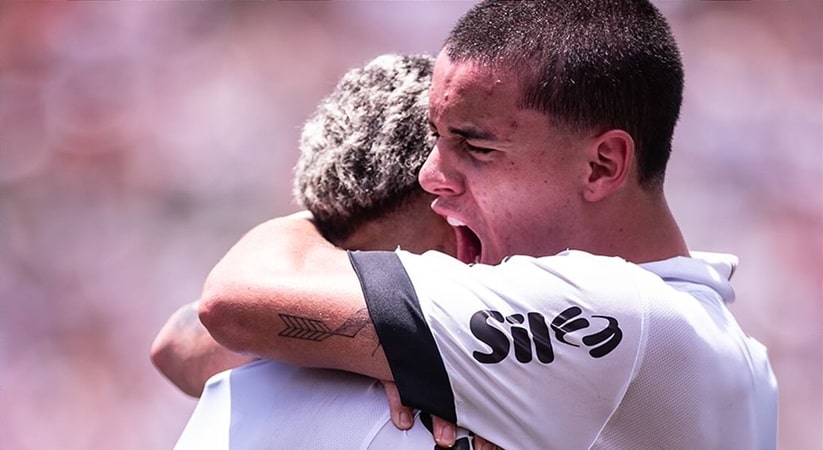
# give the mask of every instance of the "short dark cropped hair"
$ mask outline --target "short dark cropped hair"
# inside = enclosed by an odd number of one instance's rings
[[[635,141],[640,184],[649,189],[661,189],[671,151],[671,141],[682,103],[683,69],[679,50],[666,20],[650,2],[643,0],[528,0],[521,1],[488,0],[476,5],[460,19],[446,40],[444,48],[451,60],[457,62],[470,60],[518,73],[522,86],[521,106],[545,113],[555,124],[579,131],[604,131],[615,128],[628,132]]]
[[[323,100],[303,128],[300,144],[301,153],[295,169],[294,194],[298,202],[312,213],[319,230],[324,237],[335,244],[344,240],[363,223],[395,210],[414,194],[423,194],[416,177],[435,142],[428,128],[428,96],[434,61],[431,55],[400,55],[388,54],[377,57],[363,66],[347,71],[332,93]]]

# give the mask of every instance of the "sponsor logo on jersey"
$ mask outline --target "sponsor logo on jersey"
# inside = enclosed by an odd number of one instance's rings
[[[492,349],[486,352],[477,351],[473,352],[474,359],[481,363],[492,364],[501,362],[508,357],[514,346],[514,358],[521,363],[529,363],[535,358],[544,365],[555,361],[554,345],[563,345],[577,347],[587,351],[592,358],[601,358],[613,351],[621,342],[623,334],[618,322],[614,317],[602,315],[584,315],[581,307],[571,306],[548,321],[542,313],[534,312],[505,316],[497,310],[482,310],[473,314],[470,320],[470,330],[475,337]]]

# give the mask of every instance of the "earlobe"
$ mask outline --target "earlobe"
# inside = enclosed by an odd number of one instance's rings
[[[624,131],[615,129],[607,131],[596,138],[591,147],[588,176],[584,190],[584,198],[590,202],[595,202],[607,197],[625,183],[629,174],[634,154],[634,142],[631,136]]]

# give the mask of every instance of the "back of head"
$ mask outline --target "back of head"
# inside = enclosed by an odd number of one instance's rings
[[[294,193],[297,200],[314,215],[318,228],[325,238],[335,243],[340,242],[365,222],[381,216],[400,206],[412,195],[423,194],[416,177],[434,143],[427,123],[428,95],[434,58],[424,55],[405,56],[395,55],[381,55],[363,66],[347,72],[330,95],[323,100],[304,126],[300,146],[301,153],[295,169]]]
[[[666,21],[656,8],[647,0],[548,0],[522,1],[490,0],[479,3],[460,19],[446,41],[444,50],[453,62],[469,60],[517,73],[522,83],[522,107],[542,111],[558,126],[577,132],[601,132],[615,128],[627,131],[635,140],[640,185],[652,190],[661,189],[671,149],[671,139],[682,101],[683,71],[679,51]]]

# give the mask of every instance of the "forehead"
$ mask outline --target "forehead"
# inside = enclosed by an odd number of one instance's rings
[[[544,130],[548,123],[547,116],[535,110],[520,107],[521,91],[518,77],[514,71],[469,60],[454,62],[444,52],[440,53],[435,64],[430,95],[429,113],[431,121],[441,135],[452,130],[476,130],[475,135],[481,133],[495,137],[491,140],[518,140],[524,138],[523,133],[530,135]]]
[[[454,62],[442,51],[436,61],[432,78],[431,99],[436,106],[443,104],[453,107],[455,103],[471,101],[476,102],[493,100],[501,106],[514,107],[519,99],[519,89],[518,80],[512,71],[470,60]]]

